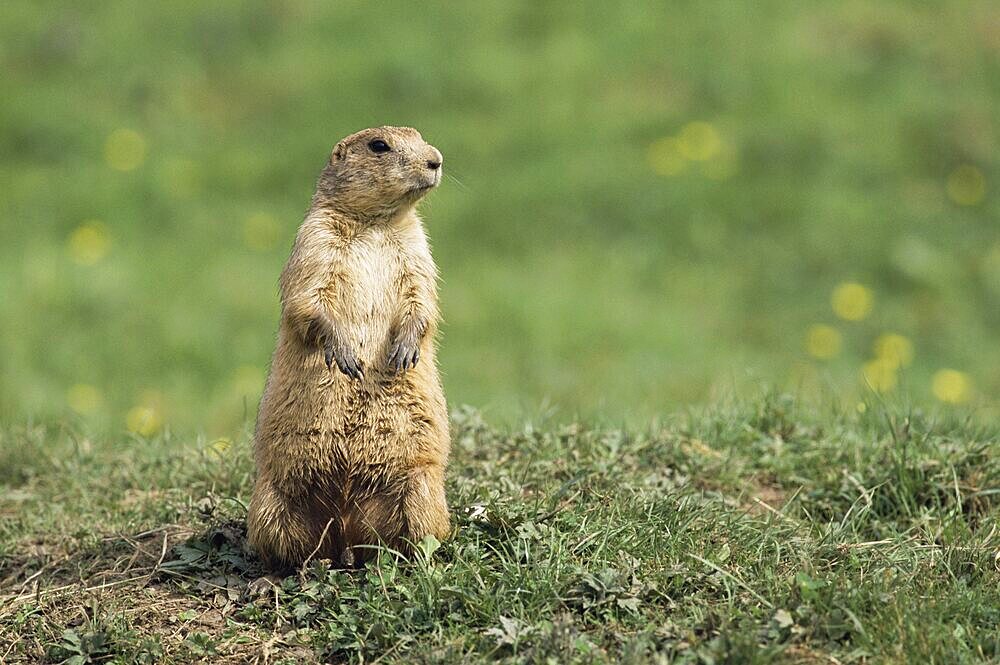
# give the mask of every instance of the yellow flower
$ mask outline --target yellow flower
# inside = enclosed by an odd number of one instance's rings
[[[862,377],[865,383],[873,390],[879,393],[884,393],[892,391],[896,386],[898,381],[895,367],[890,363],[882,359],[877,358],[865,363],[862,369]]]
[[[221,437],[211,442],[210,449],[221,456],[230,449],[232,442],[229,438]]]
[[[914,353],[912,341],[901,335],[893,333],[886,333],[877,338],[874,345],[874,351],[877,358],[891,364],[894,369],[907,366],[912,362]]]
[[[850,282],[837,285],[832,295],[831,302],[834,313],[842,319],[850,321],[860,321],[867,317],[871,312],[873,305],[873,295],[871,290],[861,284]]]
[[[986,184],[984,175],[977,167],[966,164],[958,167],[948,176],[946,187],[949,198],[958,205],[969,206],[977,204],[983,200],[986,190]]]
[[[162,416],[159,409],[153,406],[138,405],[129,410],[126,416],[126,425],[129,431],[145,436],[150,436],[157,432],[162,426]]]
[[[970,377],[965,373],[951,369],[942,369],[935,373],[932,379],[932,391],[936,398],[947,403],[958,404],[966,402],[972,397],[972,383]]]
[[[842,338],[840,333],[834,328],[830,326],[821,324],[817,324],[810,327],[807,333],[806,340],[806,348],[809,354],[815,358],[825,360],[835,357],[840,351],[842,344]]]
[[[98,221],[92,220],[83,223],[72,232],[68,239],[68,252],[75,263],[88,266],[96,264],[107,255],[110,245],[110,237],[106,226]]]
[[[142,393],[138,404],[128,411],[126,418],[126,424],[129,431],[145,436],[150,436],[160,430],[163,424],[163,397],[157,390],[147,390]]]
[[[102,397],[98,389],[91,385],[83,384],[75,384],[67,391],[67,401],[70,407],[75,411],[83,415],[92,413],[100,407],[102,402]]]
[[[131,171],[137,168],[144,162],[146,150],[146,142],[142,135],[133,130],[121,128],[114,131],[106,138],[104,149],[104,157],[107,164],[113,169],[124,172]]]
[[[248,248],[258,251],[265,251],[273,248],[280,236],[280,228],[273,216],[266,213],[257,213],[247,218],[244,223],[244,242]]]
[[[652,143],[649,147],[647,155],[648,163],[654,172],[662,176],[674,176],[683,172],[687,166],[686,160],[681,151],[680,142],[676,137],[664,137]]]
[[[682,128],[678,136],[680,153],[684,158],[694,161],[707,161],[718,155],[722,148],[722,141],[716,129],[709,123],[702,121],[695,121],[689,123]]]

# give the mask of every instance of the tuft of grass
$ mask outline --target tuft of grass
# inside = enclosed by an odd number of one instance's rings
[[[7,428],[0,434],[7,457],[0,493],[0,656],[3,662],[452,662],[739,662],[744,663],[991,662],[1000,657],[1000,574],[999,570],[1000,462],[992,452],[1000,438],[997,428],[919,411],[873,406],[865,412],[825,413],[780,394],[741,404],[719,404],[640,429],[581,423],[537,423],[499,430],[470,408],[454,412],[454,459],[448,483],[456,530],[449,541],[425,540],[410,561],[384,549],[368,569],[348,573],[316,560],[284,579],[270,578],[245,546],[245,505],[253,483],[247,444],[220,450],[209,442],[174,438],[94,440],[68,430],[38,427]]]

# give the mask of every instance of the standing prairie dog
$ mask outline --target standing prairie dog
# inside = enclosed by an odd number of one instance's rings
[[[442,155],[413,129],[387,126],[360,131],[338,142],[320,176],[313,199],[280,280],[282,311],[276,348],[260,406],[255,435],[256,482],[248,516],[249,543],[268,565],[276,569],[298,565],[311,556],[330,559],[342,566],[355,566],[372,557],[374,545],[404,548],[430,534],[444,540],[450,529],[443,481],[450,447],[446,406],[435,359],[435,334],[439,317],[436,287],[437,272],[416,207],[417,202],[442,180]]]

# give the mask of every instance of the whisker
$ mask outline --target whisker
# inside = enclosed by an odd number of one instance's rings
[[[455,182],[459,187],[465,191],[468,191],[468,187],[463,183],[455,176],[445,171],[444,176],[449,178]]]

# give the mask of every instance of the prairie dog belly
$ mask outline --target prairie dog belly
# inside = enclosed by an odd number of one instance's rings
[[[399,284],[402,267],[400,260],[379,234],[352,244],[345,261],[345,272],[352,277],[344,285],[339,308],[342,320],[338,322],[347,333],[349,341],[354,347],[359,358],[367,368],[379,367],[385,363],[392,323],[397,312],[399,296]]]

